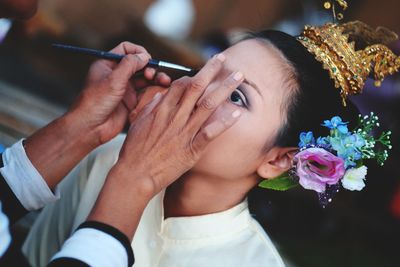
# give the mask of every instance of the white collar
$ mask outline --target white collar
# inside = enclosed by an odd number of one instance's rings
[[[207,238],[231,234],[239,231],[249,226],[249,222],[251,218],[248,208],[248,203],[246,199],[237,205],[227,210],[220,212],[198,216],[180,217],[172,217],[164,220],[164,213],[163,202],[165,191],[159,194],[159,199],[157,199],[157,208],[155,209],[161,225],[159,234],[164,237],[169,239],[182,240]]]

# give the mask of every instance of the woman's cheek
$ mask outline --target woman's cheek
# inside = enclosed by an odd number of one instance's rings
[[[259,154],[258,152],[263,143],[258,141],[257,133],[254,129],[254,125],[252,125],[251,114],[245,111],[243,111],[241,116],[238,121],[209,144],[202,155],[201,159],[196,165],[194,169],[203,172],[222,177],[235,177],[247,175],[253,172],[255,167],[254,164],[258,159]],[[225,115],[225,108],[231,103],[223,103],[208,120],[207,124],[223,118]]]

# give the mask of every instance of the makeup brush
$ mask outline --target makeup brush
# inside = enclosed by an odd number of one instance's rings
[[[99,58],[116,61],[118,62],[123,59],[124,55],[112,53],[104,51],[92,49],[73,46],[61,44],[52,44],[53,47],[59,49],[82,54],[89,55]],[[148,63],[147,67],[158,68],[169,69],[177,71],[184,72],[189,76],[194,76],[197,72],[197,70],[193,69],[180,65],[163,61],[152,59],[150,59]]]

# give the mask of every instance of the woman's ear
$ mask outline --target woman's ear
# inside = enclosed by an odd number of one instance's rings
[[[279,147],[274,147],[268,152],[260,166],[258,167],[257,172],[260,177],[264,179],[272,179],[276,177],[289,170],[292,166],[292,162],[294,156],[298,150],[298,148],[292,147],[287,147],[283,148]]]

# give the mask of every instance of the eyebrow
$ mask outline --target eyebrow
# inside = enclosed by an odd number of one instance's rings
[[[256,90],[257,93],[262,97],[263,97],[260,90],[255,83],[246,79],[244,79],[243,83],[248,85]]]

